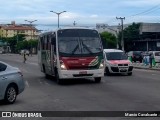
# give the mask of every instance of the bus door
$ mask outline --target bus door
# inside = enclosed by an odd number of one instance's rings
[[[56,37],[54,33],[51,37],[51,65],[52,75],[55,75],[55,71],[56,57]]]
[[[44,62],[45,66],[45,70],[46,74],[52,75],[51,72],[52,74],[51,63],[51,43],[50,36],[48,35],[44,38],[46,38],[45,41],[46,42],[45,45],[45,53],[44,51],[45,59],[44,61],[46,62]]]

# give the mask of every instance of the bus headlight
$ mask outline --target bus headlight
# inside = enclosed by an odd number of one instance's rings
[[[104,60],[102,60],[100,64],[99,69],[103,69],[104,67]]]
[[[60,67],[62,70],[66,70],[66,67],[63,61],[60,61]]]

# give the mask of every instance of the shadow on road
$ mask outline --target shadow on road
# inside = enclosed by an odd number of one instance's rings
[[[22,101],[17,98],[17,100],[12,104],[8,104],[6,103],[2,100],[0,100],[0,106],[15,105],[22,104],[24,102]]]
[[[111,76],[118,77],[129,77],[129,75],[125,74],[117,73],[113,73],[108,75],[104,74],[105,77]]]
[[[95,83],[94,79],[83,79],[77,78],[79,79],[62,79],[62,84],[59,85],[66,85],[64,86],[69,85],[74,85],[79,84],[77,85],[82,84],[98,84],[96,83]],[[49,82],[53,82],[57,84],[58,84],[55,78],[51,76],[49,78],[45,78],[45,80]]]

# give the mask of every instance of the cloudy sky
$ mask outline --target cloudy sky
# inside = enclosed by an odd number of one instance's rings
[[[90,24],[103,23],[111,25],[116,25],[121,22],[119,21],[121,20],[116,20],[116,16],[119,17],[125,17],[125,19],[124,23],[141,22],[160,22],[160,0],[0,0],[1,5],[0,8],[0,24],[5,23],[10,23],[10,21],[16,21],[16,23],[27,23],[23,20],[38,20],[34,23],[37,24],[57,24],[57,15],[53,13],[49,12],[52,11],[59,12],[64,11],[68,11],[60,15],[60,24],[71,25],[75,20],[77,24]]]

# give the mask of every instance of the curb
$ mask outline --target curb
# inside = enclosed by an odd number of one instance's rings
[[[148,68],[138,67],[134,66],[135,69],[142,69],[149,70],[160,71],[160,69],[156,68]]]

